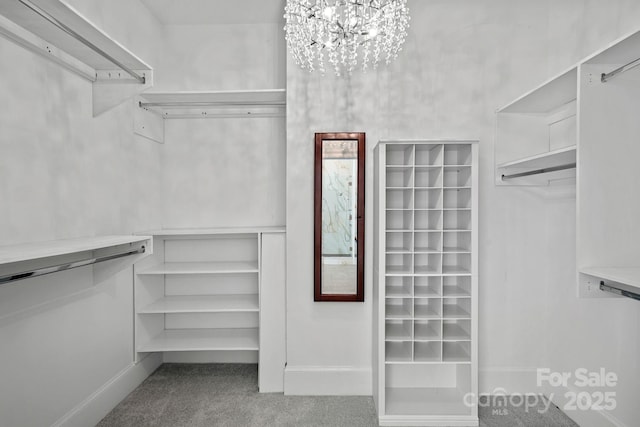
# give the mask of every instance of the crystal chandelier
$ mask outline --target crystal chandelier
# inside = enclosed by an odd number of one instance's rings
[[[326,60],[333,68],[337,76],[345,71],[350,74],[360,64],[365,72],[370,65],[375,69],[382,58],[388,64],[396,57],[405,40],[410,19],[406,4],[407,0],[287,0],[284,16],[286,20],[285,30],[288,47],[296,63],[304,69],[311,71],[318,70],[324,74]]]

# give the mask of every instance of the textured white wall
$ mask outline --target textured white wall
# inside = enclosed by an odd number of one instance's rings
[[[162,194],[163,202],[162,221],[164,227],[211,227],[284,225],[285,221],[285,122],[283,118],[235,118],[196,120],[165,120],[165,141],[162,159]],[[164,39],[163,54],[156,72],[156,90],[243,90],[284,88],[284,38],[281,24],[254,24],[250,25],[169,25],[164,27]]]
[[[640,5],[630,0],[605,2],[575,0],[533,2],[521,0],[443,1],[411,2],[411,30],[404,50],[391,67],[365,75],[356,72],[350,80],[312,75],[298,69],[289,56],[287,72],[288,105],[287,130],[287,333],[288,367],[312,366],[329,369],[336,366],[370,367],[371,357],[371,274],[372,198],[367,194],[367,258],[365,303],[313,303],[313,133],[319,131],[365,131],[367,135],[367,188],[372,188],[372,147],[380,138],[478,138],[480,142],[480,319],[480,350],[481,390],[488,391],[500,386],[519,392],[539,367],[575,366],[581,363],[581,357],[603,344],[614,350],[594,360],[629,377],[619,389],[619,410],[613,414],[631,426],[638,412],[630,400],[637,394],[638,365],[628,362],[639,346],[636,337],[628,347],[622,333],[606,334],[588,314],[587,304],[575,298],[575,200],[549,200],[521,188],[495,188],[493,176],[494,110],[577,62],[580,58],[634,29],[640,15]],[[612,325],[632,333],[628,325],[638,325],[638,308],[628,307],[621,313],[610,307],[598,313],[616,319]]]
[[[126,234],[160,225],[160,145],[133,135],[131,122],[132,102],[127,102],[97,117],[92,117],[92,84],[56,65],[2,38],[0,44],[0,96],[3,100],[0,110],[0,245],[109,234]],[[0,300],[4,301],[0,315],[0,421],[1,426],[41,426],[52,425],[132,364],[132,272],[129,268],[103,282],[94,283],[91,267],[2,286]],[[155,41],[161,36],[160,27],[138,2],[124,1],[111,2],[77,1],[87,16],[153,66],[155,62]],[[56,298],[41,305],[41,287],[58,289]]]

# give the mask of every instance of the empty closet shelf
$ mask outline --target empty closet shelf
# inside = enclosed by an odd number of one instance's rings
[[[141,352],[186,351],[241,351],[252,350],[256,351],[259,349],[258,328],[249,328],[243,329],[239,328],[237,329],[187,329],[165,330],[145,344],[141,345],[136,351]]]
[[[169,313],[204,313],[227,312],[259,312],[258,298],[258,294],[246,294],[244,295],[210,295],[166,296],[140,309],[137,313],[144,314]]]
[[[176,262],[164,263],[136,273],[142,275],[167,275],[190,274],[220,274],[243,273],[258,273],[258,265],[257,261],[242,261],[240,262],[208,262],[204,263],[194,262]]]

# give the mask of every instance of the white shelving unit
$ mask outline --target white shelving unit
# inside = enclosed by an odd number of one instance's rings
[[[496,140],[495,149],[496,185],[513,185],[546,186],[562,184],[575,185],[576,169],[577,121],[576,115],[578,66],[574,67],[551,79],[505,106],[497,110]]]
[[[640,216],[640,200],[637,196],[640,171],[637,166],[637,160],[640,156],[640,146],[637,141],[640,130],[640,122],[637,118],[637,112],[640,107],[640,68],[634,68],[611,77],[602,83],[601,77],[627,64],[636,62],[640,56],[640,31],[617,41],[586,59],[580,66],[579,86],[580,90],[579,171],[577,185],[577,258],[579,295],[583,297],[615,297],[614,293],[600,291],[600,282],[640,294],[637,272],[640,268],[640,228],[637,223]]]
[[[614,42],[580,61],[574,66],[497,110],[496,143],[495,147],[496,185],[513,185],[546,186],[545,192],[555,189],[559,194],[573,196],[572,185],[549,185],[554,184],[576,184],[578,296],[588,298],[615,297],[614,293],[601,291],[599,283],[622,287],[624,292],[638,293],[635,273],[640,267],[640,228],[636,225],[640,214],[640,199],[631,195],[636,194],[640,175],[636,164],[640,154],[640,144],[636,143],[640,128],[636,113],[640,107],[640,32],[636,31]]]
[[[477,393],[477,146],[473,141],[412,141],[381,141],[375,148],[375,209],[374,226],[377,231],[374,246],[374,340],[377,348],[374,352],[374,397],[381,425],[439,425],[478,426],[477,407],[465,406],[463,396],[467,393]]]
[[[134,132],[158,142],[164,142],[164,119],[193,119],[216,118],[281,118],[285,117],[286,95],[286,89],[267,89],[265,90],[208,91],[143,92],[136,100],[136,106],[134,118]]]
[[[260,367],[259,386],[261,391],[283,391],[282,377],[284,366],[284,228],[259,228],[188,230],[180,229],[149,232],[154,236],[156,251],[153,257],[137,264],[135,269],[136,355],[139,360],[149,352],[163,352],[165,361],[231,362],[258,363]],[[263,264],[263,254],[268,257],[268,264]]]
[[[153,73],[151,67],[85,18],[62,0],[12,0],[0,2],[0,35],[58,64],[93,83],[93,109],[94,116],[116,105],[153,85]]]

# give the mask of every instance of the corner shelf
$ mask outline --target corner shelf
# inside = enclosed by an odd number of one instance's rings
[[[134,132],[158,142],[164,142],[164,119],[242,118],[280,118],[285,116],[286,96],[286,89],[267,89],[263,90],[209,91],[144,92],[137,97],[134,119]]]
[[[23,47],[58,64],[93,83],[94,87],[93,112],[94,116],[118,104],[152,85],[153,77],[152,68],[61,0],[16,0],[0,2],[0,34]]]

